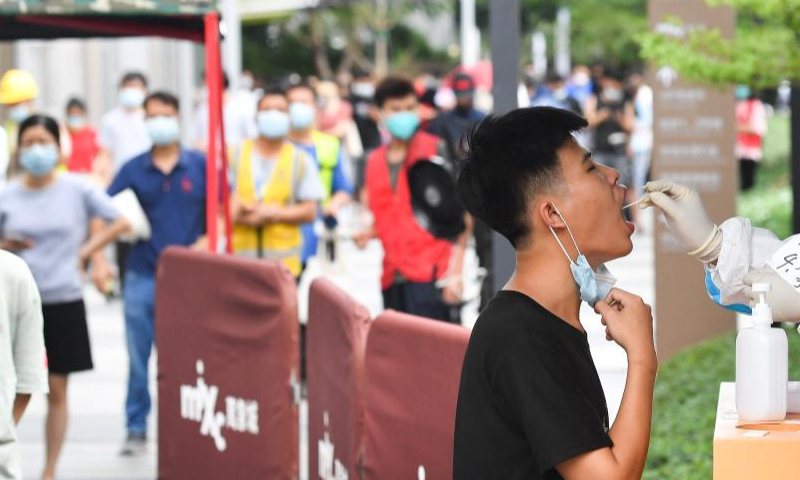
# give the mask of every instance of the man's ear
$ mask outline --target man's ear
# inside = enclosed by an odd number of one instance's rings
[[[548,199],[542,199],[537,201],[536,206],[536,217],[542,221],[545,227],[550,227],[554,229],[563,228],[566,226],[563,219],[552,201]]]

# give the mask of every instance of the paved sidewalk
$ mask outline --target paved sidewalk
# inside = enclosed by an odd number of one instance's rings
[[[67,434],[57,473],[57,480],[152,480],[156,478],[156,459],[155,434],[153,426],[148,455],[137,458],[124,458],[117,455],[126,434],[125,429],[124,404],[127,378],[127,355],[124,342],[124,326],[121,301],[108,302],[94,290],[87,288],[85,293],[95,370],[71,376],[68,390],[70,415]],[[22,448],[24,480],[39,480],[45,457],[44,428],[46,405],[45,396],[36,396],[32,401],[18,428]],[[155,368],[151,368],[151,392],[155,393]],[[150,366],[156,365],[153,357]],[[150,421],[154,425],[152,415]]]
[[[127,354],[125,349],[122,307],[119,301],[108,302],[91,288],[87,288],[86,298],[95,367],[94,371],[75,375],[70,380],[70,423],[58,470],[59,480],[152,480],[156,478],[156,453],[155,428],[151,427],[150,449],[146,456],[132,459],[119,457],[118,451],[125,435],[124,422],[124,402],[127,374]],[[605,390],[612,422],[616,415],[624,387],[627,363],[624,351],[615,344],[606,341],[599,317],[584,304],[582,320],[587,331],[591,349]],[[651,305],[654,299],[653,243],[651,234],[637,232],[634,238],[634,250],[628,257],[610,263],[608,267],[619,280],[618,287],[640,295]],[[380,263],[380,246],[374,245],[363,253],[351,245],[340,248],[340,254],[351,261],[358,275],[347,290],[374,312],[380,309],[380,290],[375,283],[379,279]],[[21,424],[19,432],[26,480],[38,480],[44,461],[44,423],[46,404],[44,396],[34,398]],[[307,478],[305,463],[305,434],[301,431],[301,479]],[[151,370],[151,392],[156,393],[155,368]],[[652,231],[652,216],[645,221],[646,230]],[[472,325],[474,318],[466,318],[465,323]],[[474,317],[474,308],[469,316]],[[305,405],[300,411],[305,414]]]

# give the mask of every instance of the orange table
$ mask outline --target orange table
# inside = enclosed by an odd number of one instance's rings
[[[772,424],[741,424],[736,413],[735,400],[735,383],[721,383],[713,446],[713,480],[721,480],[800,479],[800,414],[789,414],[784,422]]]

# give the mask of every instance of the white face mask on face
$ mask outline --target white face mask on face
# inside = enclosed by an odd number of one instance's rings
[[[593,308],[596,302],[605,300],[617,281],[604,264],[601,264],[594,272],[585,256],[581,253],[566,221],[553,203],[553,208],[565,224],[568,232],[578,253],[577,261],[573,261],[558,237],[552,227],[549,228],[570,263],[570,268],[575,282],[579,289],[581,300],[585,301]]]

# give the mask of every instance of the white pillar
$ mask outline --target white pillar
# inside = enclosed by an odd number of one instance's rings
[[[537,30],[532,37],[532,54],[534,73],[537,78],[544,78],[547,72],[547,49],[546,38],[543,32]]]
[[[557,16],[555,36],[555,54],[554,63],[555,71],[560,75],[566,78],[570,73],[571,68],[570,47],[570,33],[571,15],[568,7],[563,7],[558,10]]]
[[[222,49],[222,64],[224,69],[228,76],[231,87],[236,87],[239,83],[239,79],[242,68],[241,22],[239,13],[238,0],[223,0],[222,5],[223,36]]]
[[[476,25],[475,16],[475,0],[460,0],[460,25],[461,47],[461,63],[465,66],[473,65],[478,62],[480,53],[480,40],[479,31]]]

